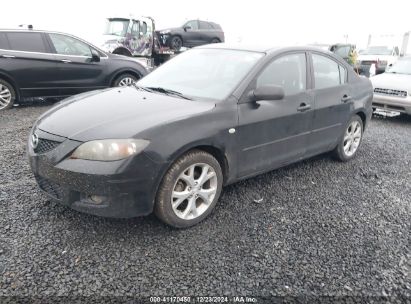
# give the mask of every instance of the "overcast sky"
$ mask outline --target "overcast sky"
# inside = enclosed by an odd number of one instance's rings
[[[15,0],[13,1],[2,1],[1,8],[0,28],[15,27],[20,24],[33,24],[35,28],[67,32],[81,37],[92,42],[98,41],[103,30],[105,18],[113,16],[152,16],[156,21],[157,29],[182,25],[185,20],[201,18],[221,24],[226,34],[226,40],[230,42],[243,42],[276,45],[314,43],[330,43],[345,42],[347,34],[349,42],[356,43],[358,47],[365,47],[369,34],[380,35],[394,35],[396,39],[411,29],[411,0],[405,0],[337,0],[288,0],[284,1],[264,0],[233,1],[221,0],[148,0],[144,1],[132,0],[111,1],[79,0],[62,1],[58,0]]]

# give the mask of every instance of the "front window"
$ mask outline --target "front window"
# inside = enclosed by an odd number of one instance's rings
[[[219,100],[225,99],[236,87],[252,68],[260,58],[264,57],[264,53],[234,50],[210,49],[194,49],[183,53],[161,66],[138,82],[139,85],[145,87],[158,87],[179,92],[189,97]]]
[[[189,21],[182,27],[190,27],[191,30],[198,30],[198,21],[196,20],[191,20],[193,21]]]
[[[107,23],[106,24],[106,29],[104,33],[106,35],[113,35],[122,37],[126,36],[127,31],[129,26],[129,19],[108,19]]]
[[[306,55],[302,53],[300,54],[294,54],[286,55],[275,60],[267,66],[263,72],[258,77],[256,83],[257,83],[257,87],[267,85],[279,85],[283,88],[286,95],[292,95],[300,93],[306,89]]]
[[[402,74],[411,75],[411,58],[407,58],[397,61],[392,67],[387,70],[388,73],[393,73]]]
[[[66,55],[92,57],[90,46],[74,38],[67,36],[59,34],[49,34],[50,38],[55,49],[57,54]]]
[[[362,55],[392,55],[393,51],[393,49],[386,46],[371,46],[373,47],[369,47],[360,54]]]

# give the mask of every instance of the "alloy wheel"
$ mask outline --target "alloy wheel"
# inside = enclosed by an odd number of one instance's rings
[[[128,86],[133,84],[137,81],[136,80],[130,77],[125,77],[123,78],[122,78],[118,84],[118,86],[122,87],[124,86]]]
[[[10,103],[12,99],[12,94],[9,88],[6,86],[0,83],[0,110],[6,108]]]
[[[188,167],[179,175],[173,189],[171,197],[171,203],[174,213],[180,218],[186,220],[192,220],[202,215],[207,210],[214,200],[218,187],[217,175],[215,169],[209,165],[204,163],[197,163]]]
[[[346,156],[350,157],[355,154],[361,141],[362,133],[362,128],[361,124],[357,121],[352,121],[349,125],[345,133],[344,138],[343,149]]]

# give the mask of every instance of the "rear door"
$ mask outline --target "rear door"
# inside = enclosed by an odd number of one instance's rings
[[[187,28],[183,38],[185,47],[186,46],[190,46],[190,47],[198,45],[201,40],[201,34],[199,28],[199,21],[197,20],[192,20],[188,22],[184,25],[190,27],[188,30]]]
[[[314,110],[313,131],[310,137],[308,153],[313,154],[324,152],[334,147],[342,134],[344,128],[350,117],[353,105],[353,101],[351,97],[351,90],[347,80],[347,71],[345,67],[337,61],[327,55],[313,52],[311,56],[313,72],[314,90],[313,89],[315,103]]]
[[[240,101],[239,110],[238,144],[239,148],[239,177],[247,176],[272,169],[297,160],[304,157],[313,120],[312,97],[308,88],[311,87],[307,64],[306,53],[302,52],[286,54],[276,58],[263,69],[256,79],[254,83],[250,84],[249,90],[265,85],[278,85],[283,87],[285,92],[285,98],[281,100],[271,101],[247,102],[247,99]]]
[[[44,33],[36,32],[11,31],[9,32],[0,32],[2,36],[3,44],[7,43],[7,49],[0,49],[0,69],[13,78],[19,88],[22,98],[28,97],[49,96],[55,96],[59,92],[55,80],[57,72],[57,65],[55,56],[51,52]]]
[[[61,91],[61,95],[72,95],[78,93],[95,89],[103,88],[108,86],[107,80],[105,74],[107,61],[104,57],[99,63],[92,60],[92,47],[82,41],[70,36],[56,33],[49,33],[48,35],[50,43],[55,53],[58,60],[58,72],[56,79]]]
[[[200,35],[200,40],[202,40],[198,42],[201,44],[206,44],[211,42],[213,38],[217,38],[215,36],[215,31],[211,25],[207,22],[203,21],[199,21],[199,25],[200,27],[199,31]]]

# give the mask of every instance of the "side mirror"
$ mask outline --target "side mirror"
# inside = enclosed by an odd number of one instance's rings
[[[191,30],[191,26],[185,26],[183,27],[184,31]]]
[[[91,60],[92,58],[92,62],[100,62],[100,57],[99,53],[96,50],[92,49],[91,50],[92,56]]]
[[[275,85],[263,85],[250,92],[249,95],[250,100],[255,102],[263,100],[269,100],[273,101],[277,100],[281,100],[285,97],[285,93],[283,87]]]

